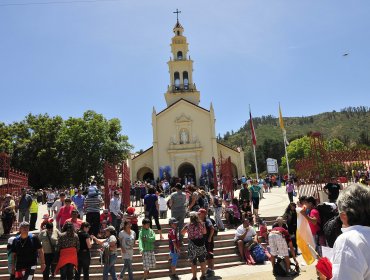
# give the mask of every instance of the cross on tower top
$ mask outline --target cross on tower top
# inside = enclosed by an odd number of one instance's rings
[[[172,12],[178,14],[176,15],[177,17],[177,22],[180,20],[178,19],[179,13],[181,13],[181,10],[180,12],[177,8],[175,12]]]

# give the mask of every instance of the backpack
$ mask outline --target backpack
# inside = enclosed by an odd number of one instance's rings
[[[214,228],[214,235],[212,236],[217,236],[219,231],[218,225],[217,224],[214,219],[210,218],[208,218],[212,223],[212,224]]]
[[[287,273],[285,265],[285,261],[284,257],[278,256],[275,258],[275,262],[273,270],[273,274],[276,276],[280,276],[284,277],[287,276]],[[299,273],[299,267],[298,267],[294,264],[291,263],[291,271],[296,273],[297,276]]]
[[[333,248],[333,246],[338,236],[342,234],[341,227],[342,229],[342,223],[340,219],[339,215],[334,217],[325,223],[322,229],[328,246],[331,248]]]
[[[256,244],[251,250],[250,252],[252,257],[253,257],[254,261],[258,264],[263,264],[266,260],[267,258],[265,252],[263,248],[260,244]]]
[[[334,217],[338,215],[338,213],[337,209],[333,209],[333,208],[331,205],[324,203],[317,205],[316,209],[317,209],[320,215],[320,224],[321,228],[330,220]]]

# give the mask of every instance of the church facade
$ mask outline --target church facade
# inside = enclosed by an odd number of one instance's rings
[[[199,106],[200,100],[200,94],[193,81],[193,63],[188,54],[188,46],[187,39],[183,34],[184,30],[178,20],[173,30],[174,34],[171,45],[172,58],[168,62],[170,77],[170,84],[164,96],[167,104],[166,108],[158,113],[153,107],[152,117],[153,139],[153,146],[142,153],[130,159],[129,163],[132,180],[162,179],[171,177],[190,178],[198,185],[205,178],[211,179],[213,173],[212,156],[218,161],[222,154],[223,158],[231,157],[233,176],[239,177],[245,173],[244,154],[241,149],[236,150],[217,142],[215,127],[215,112],[211,102],[209,109]]]

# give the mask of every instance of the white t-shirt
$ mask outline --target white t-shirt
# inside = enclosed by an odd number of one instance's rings
[[[122,230],[119,234],[119,237],[121,245],[122,248],[125,249],[125,253],[121,255],[123,259],[132,259],[133,255],[133,250],[135,242],[136,235],[134,231],[132,229],[131,231],[131,235]]]
[[[256,234],[256,233],[255,229],[251,226],[247,227],[249,228],[245,228],[244,229],[243,224],[239,226],[236,231],[234,240],[238,240],[240,236],[242,236],[245,232],[247,229],[248,231],[243,240],[244,242],[248,242],[248,241],[252,240],[252,239]]]
[[[158,201],[159,207],[159,211],[167,211],[167,202],[165,198],[159,196]]]
[[[49,204],[53,204],[56,196],[54,193],[48,193],[47,196],[47,203]]]

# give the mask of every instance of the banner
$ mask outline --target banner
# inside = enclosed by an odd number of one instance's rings
[[[296,238],[297,244],[307,265],[311,264],[315,261],[315,257],[312,252],[310,248],[310,246],[315,249],[316,245],[310,227],[307,220],[306,219],[300,212],[301,208],[296,208],[297,214],[297,227]]]

